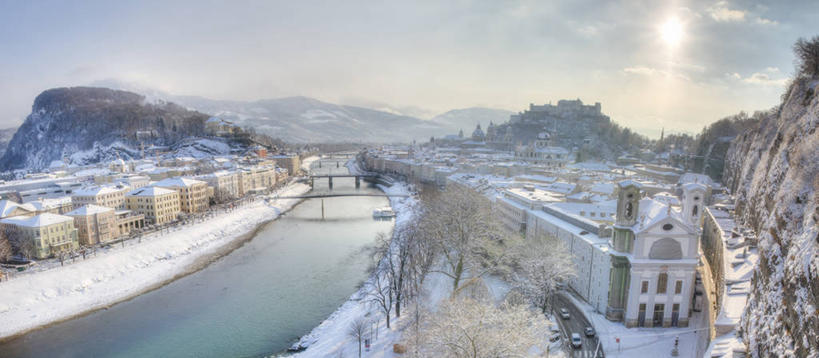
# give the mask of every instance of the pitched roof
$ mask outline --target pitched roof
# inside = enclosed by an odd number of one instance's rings
[[[41,227],[66,222],[73,222],[73,218],[67,216],[48,213],[44,213],[42,214],[30,217],[13,217],[0,220],[0,223],[9,224],[26,227]]]
[[[174,178],[170,178],[164,179],[153,184],[154,186],[163,187],[190,187],[197,184],[206,184],[206,182],[188,178],[180,177],[176,177]]]
[[[29,211],[33,211],[31,205],[22,205],[12,201],[8,200],[0,200],[0,217],[6,217],[12,214],[16,208],[20,208]]]
[[[128,196],[141,196],[146,197],[163,195],[171,193],[176,193],[175,191],[158,187],[145,187],[134,190],[126,194]]]
[[[109,186],[101,186],[99,187],[89,187],[80,189],[73,192],[71,196],[95,196],[114,193],[118,192],[123,189]]]
[[[64,215],[71,216],[85,216],[114,211],[114,209],[112,208],[101,206],[90,204],[92,205],[87,205],[67,213]]]

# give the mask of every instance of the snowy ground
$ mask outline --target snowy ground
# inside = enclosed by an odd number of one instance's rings
[[[679,337],[679,357],[695,357],[698,344],[699,331],[709,327],[701,328],[701,314],[696,313],[691,317],[689,328],[626,328],[621,322],[613,322],[606,319],[603,314],[595,312],[592,307],[573,296],[567,295],[572,299],[575,305],[583,311],[585,315],[593,325],[604,349],[606,357],[649,357],[653,358],[672,357],[672,350],[675,338]],[[615,340],[620,337],[620,344]]]
[[[60,267],[52,262],[48,269],[15,275],[13,279],[0,283],[0,338],[12,335],[92,310],[102,308],[133,296],[195,268],[199,259],[218,252],[233,241],[254,230],[261,223],[274,218],[297,203],[298,199],[282,200],[268,200],[260,197],[229,212],[218,214],[206,221],[178,227],[168,232],[147,234],[140,240],[128,240],[123,248],[118,244],[98,252],[96,256]],[[281,189],[278,194],[297,195],[309,191],[309,185],[293,183]]]

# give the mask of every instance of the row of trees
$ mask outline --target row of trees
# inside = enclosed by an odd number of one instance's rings
[[[368,301],[381,312],[390,328],[392,317],[399,318],[410,307],[412,327],[404,338],[413,356],[445,356],[468,357],[503,356],[525,353],[532,347],[543,343],[544,337],[542,330],[546,322],[542,314],[549,310],[552,296],[560,283],[574,276],[574,266],[565,247],[556,239],[524,240],[520,234],[508,231],[493,212],[491,201],[467,187],[449,186],[444,192],[433,191],[424,194],[412,222],[398,227],[391,241],[388,235],[379,235],[372,256],[374,260],[372,278],[367,283]],[[445,276],[449,282],[449,295],[433,314],[421,304],[424,284],[431,273]],[[497,306],[489,295],[482,278],[490,274],[504,278],[512,284],[513,292],[503,304]],[[358,339],[360,346],[361,329],[354,324],[350,328],[350,336]]]

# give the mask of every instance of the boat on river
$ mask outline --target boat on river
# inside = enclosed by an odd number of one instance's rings
[[[373,210],[373,217],[378,218],[391,218],[396,216],[395,212],[389,207],[384,207],[382,208],[378,208]]]

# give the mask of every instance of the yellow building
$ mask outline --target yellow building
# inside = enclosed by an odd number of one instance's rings
[[[154,186],[176,191],[178,193],[182,211],[186,213],[192,213],[204,211],[209,207],[208,185],[206,182],[187,178],[178,177],[165,179],[154,184]]]
[[[148,223],[157,224],[161,225],[170,222],[175,221],[181,211],[179,194],[175,191],[158,187],[145,187],[130,192],[125,195],[127,209],[139,214],[144,215],[145,219]]]
[[[31,245],[27,248],[22,251],[28,251],[31,256],[38,259],[42,259],[58,253],[71,251],[79,248],[77,230],[71,217],[49,213],[44,213],[39,215],[29,217],[21,216],[8,218],[0,220],[3,231],[11,235],[20,235],[21,242]]]
[[[124,197],[129,188],[124,186],[100,186],[102,187],[85,188],[74,191],[71,196],[71,201],[75,209],[88,205],[96,205],[110,208],[119,209],[125,208],[125,202]]]
[[[119,237],[119,232],[114,209],[107,207],[92,205],[87,205],[65,214],[74,219],[75,226],[78,230],[78,237],[80,245],[88,246],[97,244],[107,242]]]

